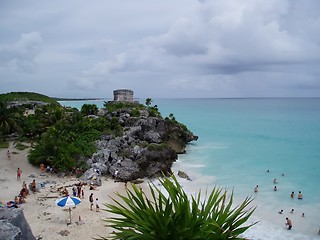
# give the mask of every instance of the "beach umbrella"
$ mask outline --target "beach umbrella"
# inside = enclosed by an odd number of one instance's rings
[[[70,221],[71,224],[71,207],[73,207],[81,203],[81,199],[77,197],[70,196],[66,196],[56,200],[56,205],[60,206],[61,207],[69,207]]]

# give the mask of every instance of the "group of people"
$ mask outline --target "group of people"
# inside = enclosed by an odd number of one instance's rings
[[[303,196],[300,190],[297,197],[297,198],[301,200],[303,199]],[[290,195],[291,198],[294,198],[295,196],[295,194],[293,190],[292,193]]]
[[[89,197],[90,206],[90,210],[93,211],[94,201],[94,197],[92,192]],[[96,212],[99,212],[100,210],[99,201],[97,197],[95,200]]]
[[[45,166],[42,162],[39,167],[40,173],[41,174],[43,174],[45,172],[50,173],[54,173],[54,171],[52,167],[48,165],[45,167]]]
[[[84,193],[83,184],[81,183],[78,184],[73,186],[72,191],[73,196],[80,198],[82,198],[83,200],[84,196]]]
[[[72,196],[84,199],[84,194],[83,183],[79,183],[72,186]],[[94,194],[92,193],[89,195],[90,209],[92,212],[95,204],[95,208],[96,212],[100,212],[99,199],[97,198],[94,199]],[[60,193],[64,196],[69,196],[69,192],[67,188],[65,187],[61,189]],[[89,190],[96,190],[96,186],[90,185],[89,188]]]
[[[10,208],[18,208],[20,204],[26,203],[26,199],[28,194],[29,194],[29,189],[27,188],[27,184],[23,180],[21,191],[20,189],[19,195],[15,196],[13,200],[8,202],[7,203],[7,207]]]
[[[292,220],[287,217],[286,216],[286,220],[285,224],[288,228],[286,229],[291,230],[292,228]],[[273,181],[274,186],[273,190],[276,191],[278,190],[276,184],[278,184],[278,182],[276,178],[274,178]],[[303,196],[300,190],[299,192],[297,198],[298,199],[302,200],[303,198]],[[259,191],[259,187],[257,184],[254,188],[254,192],[257,193]],[[292,193],[290,195],[291,198],[295,198],[295,194],[293,190]],[[283,214],[283,210],[282,208],[279,212],[279,214]],[[294,209],[291,209],[290,213],[294,213]],[[303,212],[301,216],[304,217],[305,215]],[[267,173],[271,172],[269,171],[271,170],[267,170]],[[285,176],[283,172],[281,175],[284,176]],[[319,231],[320,233],[320,230]]]

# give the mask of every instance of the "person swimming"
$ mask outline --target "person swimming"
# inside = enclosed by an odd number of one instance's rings
[[[303,199],[303,195],[302,195],[301,191],[299,191],[297,199],[298,198],[299,199]]]

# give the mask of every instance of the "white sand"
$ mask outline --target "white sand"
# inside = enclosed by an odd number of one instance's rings
[[[68,225],[69,213],[66,209],[56,206],[55,201],[60,195],[53,190],[58,187],[71,185],[78,182],[77,179],[68,177],[64,178],[59,178],[55,175],[51,174],[47,174],[47,176],[40,176],[39,168],[33,167],[27,160],[28,149],[21,151],[14,148],[11,142],[9,149],[12,154],[10,161],[7,157],[7,149],[0,149],[0,200],[4,203],[14,199],[19,193],[22,185],[22,181],[26,181],[27,185],[32,182],[33,178],[27,177],[34,172],[38,176],[35,178],[36,182],[56,181],[56,184],[46,184],[44,188],[34,194],[31,192],[27,197],[25,204],[20,205],[35,237],[41,235],[43,240],[76,239],[91,239],[94,237],[102,236],[107,237],[109,233],[112,229],[105,227],[105,222],[101,220],[108,218],[109,213],[103,210],[105,207],[102,203],[112,203],[111,197],[115,197],[115,192],[125,193],[124,183],[116,183],[111,179],[107,180],[103,178],[102,186],[96,190],[90,191],[87,185],[84,188],[85,195],[81,203],[74,209],[72,209],[72,224]],[[90,204],[88,198],[91,192],[94,192],[94,199],[99,197],[100,208],[100,212],[96,212],[94,207],[94,211],[90,211]],[[15,178],[18,166],[22,171],[22,176],[20,181]],[[67,236],[63,236],[59,233],[64,230],[70,231]],[[80,225],[76,224],[80,215],[83,222],[85,223]],[[140,186],[145,189],[148,184],[144,183]],[[72,193],[71,187],[68,187],[69,193]]]

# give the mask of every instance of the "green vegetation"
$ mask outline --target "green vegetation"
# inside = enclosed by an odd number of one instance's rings
[[[145,103],[147,107],[148,106],[149,108],[150,104],[151,106],[152,100],[151,98],[147,98]]]
[[[81,112],[82,114],[87,116],[88,115],[96,115],[98,113],[99,109],[98,109],[97,105],[93,104],[83,104],[81,110]]]
[[[150,151],[163,151],[167,146],[165,143],[159,144],[152,143],[147,145],[147,149]]]
[[[191,131],[183,124],[177,121],[173,113],[170,113],[168,117],[165,118],[165,120],[168,120],[174,123],[175,124],[179,125],[184,131],[189,132]]]
[[[109,112],[114,112],[114,111],[122,109],[141,110],[145,109],[144,105],[141,104],[136,102],[104,102],[104,106],[108,111]]]
[[[0,95],[0,101],[8,101],[6,102],[15,101],[39,101],[52,104],[59,105],[59,103],[54,99],[44,95],[38,93],[28,92],[9,92],[11,93],[1,94]]]
[[[256,223],[243,226],[252,214],[255,209],[249,207],[252,201],[248,196],[239,206],[233,207],[233,192],[229,197],[226,190],[214,188],[210,194],[206,195],[203,201],[200,190],[196,196],[189,197],[184,191],[174,176],[172,176],[172,181],[166,177],[159,179],[163,191],[164,188],[165,194],[155,185],[149,185],[150,193],[150,198],[147,197],[143,190],[132,184],[132,190],[126,189],[127,196],[117,193],[118,199],[112,198],[114,204],[105,204],[106,210],[112,214],[111,217],[105,220],[110,228],[116,229],[112,233],[112,239],[167,240],[175,239],[180,240],[199,239],[217,239],[221,240],[232,239],[245,239],[239,236]],[[99,239],[108,239],[102,237]]]
[[[152,102],[151,98],[147,98],[146,101],[146,106],[145,106],[142,104],[135,102],[104,102],[104,107],[109,111],[107,112],[112,112],[123,109],[130,109],[132,117],[139,117],[140,115],[140,110],[148,110],[150,116],[162,118],[161,114],[159,111],[157,106],[150,106]]]
[[[0,101],[0,137],[2,137],[2,140],[5,141],[7,135],[19,130],[20,129],[19,124],[18,124],[21,119],[22,111],[18,108],[14,107],[10,108],[7,107],[7,102],[3,101]]]
[[[32,164],[37,165],[41,163],[52,166],[55,169],[59,171],[68,171],[76,167],[80,167],[84,165],[80,158],[92,156],[96,149],[94,143],[105,131],[107,129],[111,132],[112,123],[101,117],[97,118],[90,118],[83,116],[79,111],[75,110],[72,112],[63,113],[61,118],[58,120],[43,133],[36,146],[30,153],[29,160]]]
[[[57,171],[68,171],[76,167],[81,167],[85,166],[83,159],[92,155],[96,150],[94,142],[99,139],[102,134],[110,134],[116,136],[120,136],[123,132],[123,128],[119,122],[119,115],[115,113],[111,119],[103,117],[91,117],[88,115],[96,115],[98,111],[97,105],[91,104],[84,104],[80,111],[75,108],[67,108],[63,107],[54,100],[46,96],[35,93],[17,93],[0,94],[0,138],[5,142],[6,138],[15,136],[19,142],[28,142],[32,146],[28,157],[31,164],[38,166],[41,163],[52,166]],[[128,112],[134,117],[139,117],[142,110],[148,111],[150,116],[161,117],[159,112],[157,106],[151,106],[152,99],[146,99],[147,106],[136,102],[105,102],[105,106],[109,112],[121,111],[123,109]],[[28,103],[18,106],[8,107],[8,103],[14,100],[27,100],[47,102],[49,104],[43,105],[36,105]],[[165,148],[165,144],[159,145],[151,145],[147,146],[149,150],[161,150]],[[22,150],[28,146],[19,143],[18,148]],[[27,109],[32,110],[29,115],[25,113]],[[124,152],[125,155],[129,154]]]
[[[55,101],[43,95],[35,93],[11,93],[9,94],[2,94],[0,100],[0,136],[4,143],[9,135],[13,134],[19,137],[16,139],[20,142],[16,147],[20,150],[24,150],[27,146],[21,143],[23,141],[31,143],[32,149],[30,150],[29,159],[30,163],[37,166],[41,163],[52,166],[56,171],[68,171],[76,167],[85,167],[84,161],[80,160],[86,157],[90,157],[96,150],[94,143],[101,135],[106,133],[117,135],[121,134],[122,128],[116,117],[110,120],[103,117],[90,118],[85,116],[95,114],[99,111],[95,104],[85,104],[82,108],[81,112],[74,108],[64,108]],[[8,103],[14,100],[29,101],[27,100],[47,102],[49,104],[33,106],[33,104],[23,104],[22,106],[8,107]],[[30,114],[25,114],[25,110],[29,107],[35,111]],[[8,147],[8,144],[0,144],[4,147]]]
[[[8,148],[9,147],[9,143],[7,142],[0,141],[0,148]]]

